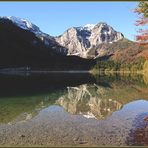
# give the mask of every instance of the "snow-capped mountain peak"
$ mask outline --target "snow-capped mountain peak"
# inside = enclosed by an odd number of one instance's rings
[[[30,22],[30,21],[27,20],[22,18],[11,16],[7,17],[1,17],[7,19],[8,19],[12,21],[14,23],[19,27],[26,30],[30,30],[30,31],[35,33],[36,34],[40,34],[41,32],[39,28],[40,27],[38,27]]]
[[[83,28],[87,30],[92,30],[94,28],[95,24],[86,24]]]
[[[95,24],[86,24],[86,25],[78,27],[73,27],[75,28],[81,31],[81,30],[85,30],[90,31],[95,27]]]

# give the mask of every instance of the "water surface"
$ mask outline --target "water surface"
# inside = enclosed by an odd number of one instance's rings
[[[138,145],[147,145],[148,137],[145,136],[147,131],[147,123],[143,120],[148,114],[148,86],[145,80],[147,80],[140,75],[132,76],[97,76],[95,77],[87,73],[56,73],[32,74],[14,75],[0,75],[0,142],[1,146],[115,146]],[[137,130],[140,130],[143,136],[137,138]]]

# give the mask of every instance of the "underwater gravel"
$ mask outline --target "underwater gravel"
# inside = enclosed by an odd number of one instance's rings
[[[133,127],[133,122],[135,118],[139,112],[143,112],[147,109],[144,107],[138,110],[137,109],[136,105],[134,110],[134,104],[129,104],[124,107],[119,111],[114,112],[111,116],[107,117],[103,120],[89,119],[81,115],[72,115],[68,113],[61,107],[54,105],[44,109],[40,111],[38,115],[33,118],[28,120],[25,122],[14,122],[7,124],[0,124],[0,146],[124,146],[128,145],[127,143],[127,139],[129,135],[130,131]],[[130,109],[129,105],[133,105]]]

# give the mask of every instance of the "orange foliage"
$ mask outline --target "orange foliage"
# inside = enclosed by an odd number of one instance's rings
[[[133,11],[139,14],[137,15],[140,15],[139,20],[137,20],[135,25],[137,26],[141,26],[148,25],[148,2],[142,2],[138,4],[140,5]],[[148,30],[139,30],[140,35],[138,35],[136,36],[136,40],[140,42],[141,43],[148,43]]]
[[[141,17],[140,20],[137,20],[135,25],[137,26],[148,25],[148,18]]]
[[[148,41],[148,33],[144,34],[138,35],[136,37],[136,40],[141,42]]]

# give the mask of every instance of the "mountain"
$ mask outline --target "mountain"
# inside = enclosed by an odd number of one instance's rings
[[[141,62],[142,60],[138,57],[143,57],[147,59],[148,55],[148,50],[147,45],[141,45],[138,43],[126,39],[122,33],[115,31],[112,27],[105,23],[101,22],[95,25],[89,24],[79,27],[73,27],[64,32],[63,35],[57,37],[53,37],[41,31],[38,26],[37,26],[25,19],[14,17],[0,17],[0,42],[1,46],[0,61],[0,68],[15,67],[25,67],[48,68],[48,70],[88,70],[94,66],[98,59],[103,60],[110,62],[110,60],[120,63],[128,63],[136,65],[138,63],[142,66]]]
[[[42,32],[39,28],[40,27],[38,27],[30,22],[28,20],[12,16],[8,17],[0,17],[1,22],[2,21],[5,20],[10,20],[12,23],[25,30],[27,30],[35,34],[35,36],[41,40],[45,45],[46,46],[55,50],[61,54],[66,55],[67,53],[67,49],[61,46],[55,41],[54,37],[51,36],[47,34]],[[35,40],[34,43],[35,45]]]
[[[132,64],[132,63],[136,64],[137,62],[141,64],[141,57],[148,59],[148,49],[147,45],[142,45],[136,42],[131,41],[125,38],[123,34],[114,30],[113,28],[106,23],[102,22],[99,23],[95,25],[91,24],[88,24],[82,27],[73,27],[67,30],[61,35],[55,38],[58,43],[68,49],[68,51],[67,55],[73,55],[81,57],[88,59],[96,59],[103,60],[107,61],[110,60],[121,63],[128,63]]]
[[[85,70],[89,69],[95,61],[85,60],[79,57],[67,57],[66,54],[67,48],[63,47],[56,42],[54,38],[41,32],[38,27],[28,22],[28,21],[17,18],[11,17],[7,18],[5,17],[1,17],[0,20],[0,43],[1,47],[0,54],[0,68],[15,67],[20,67],[43,68],[48,68],[48,70],[81,70],[79,69]],[[45,42],[48,41],[48,44]]]
[[[68,49],[68,55],[76,55],[85,58],[93,58],[97,56],[103,56],[106,51],[106,49],[99,48],[99,44],[100,45],[103,43],[111,44],[120,40],[124,38],[123,34],[114,30],[112,27],[107,24],[103,22],[101,22],[95,25],[89,24],[82,27],[73,27],[65,31],[62,35],[55,38],[58,43]],[[89,54],[94,48],[96,53],[95,55]]]

